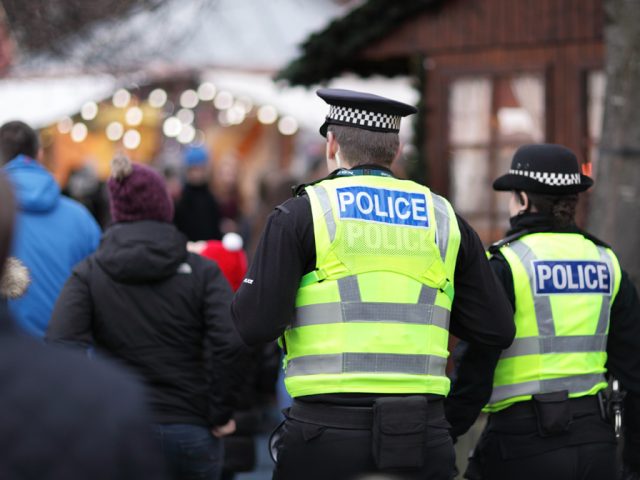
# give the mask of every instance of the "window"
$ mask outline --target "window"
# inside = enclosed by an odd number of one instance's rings
[[[606,77],[603,71],[598,70],[587,72],[586,81],[586,91],[587,101],[586,105],[587,111],[587,130],[586,135],[587,139],[586,152],[586,158],[588,163],[585,165],[586,169],[586,174],[593,177],[596,173],[595,166],[598,160],[599,148],[601,137],[603,121],[605,91],[606,89]]]
[[[525,143],[543,142],[545,137],[545,100],[544,79],[543,75],[526,74],[516,75],[460,77],[452,82],[449,99],[449,128],[451,199],[457,211],[471,223],[485,242],[491,242],[501,237],[508,225],[508,194],[494,192],[490,186],[496,177],[508,171],[513,153],[518,146]]]

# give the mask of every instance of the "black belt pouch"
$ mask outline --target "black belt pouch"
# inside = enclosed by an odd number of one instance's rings
[[[564,390],[562,391],[533,395],[533,404],[536,416],[538,430],[539,434],[543,437],[558,435],[568,431],[572,419],[568,391]]]
[[[427,398],[420,396],[411,396],[396,398],[390,397],[380,398],[374,403],[373,412],[372,442],[373,454],[378,469],[413,468],[419,468],[423,466],[427,428]]]

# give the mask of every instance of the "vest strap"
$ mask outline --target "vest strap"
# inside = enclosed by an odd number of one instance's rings
[[[300,282],[300,287],[304,287],[316,283],[321,282],[327,278],[327,273],[323,270],[315,270],[310,272],[303,276]]]
[[[453,302],[454,296],[454,287],[452,283],[447,279],[445,284],[441,289],[444,294]]]

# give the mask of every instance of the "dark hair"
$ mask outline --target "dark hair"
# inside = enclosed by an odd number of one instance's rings
[[[23,122],[19,121],[12,121],[4,124],[0,128],[0,164],[4,165],[19,155],[25,155],[31,158],[36,158],[39,148],[39,143],[38,134],[33,129]]]
[[[396,156],[399,146],[399,138],[397,133],[391,132],[376,132],[354,127],[338,125],[328,125],[328,131],[333,133],[344,155],[345,159],[351,166],[355,166],[365,164],[381,164],[385,166],[390,166]]]
[[[4,174],[0,173],[0,273],[3,271],[4,265],[10,251],[12,238],[14,215],[14,199],[11,185]]]
[[[553,220],[554,226],[559,227],[565,227],[573,225],[575,221],[575,216],[578,199],[578,194],[560,195],[550,195],[527,192],[528,197],[531,205],[535,207],[540,213],[550,216]]]

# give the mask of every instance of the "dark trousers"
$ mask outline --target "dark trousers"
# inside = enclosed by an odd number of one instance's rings
[[[292,419],[287,419],[276,432],[277,460],[273,480],[355,480],[366,474],[375,473],[383,473],[391,479],[451,480],[455,462],[453,446],[445,421],[442,426],[429,426],[424,454],[424,464],[422,468],[410,469],[391,469],[377,470],[372,451],[372,430],[354,430],[328,427],[299,421]]]
[[[601,419],[594,396],[569,400],[569,409],[571,420],[566,429],[560,432],[550,433],[544,429],[541,414],[536,412],[532,402],[524,402],[489,416],[487,425],[476,447],[465,476],[468,480],[603,480],[616,479],[616,444],[612,426]]]
[[[170,478],[174,480],[219,480],[222,469],[223,449],[222,441],[213,436],[209,428],[197,425],[181,424],[157,424],[153,426],[154,436],[160,447],[170,474]]]
[[[473,480],[487,479],[494,480],[599,480],[613,480],[617,478],[616,463],[616,445],[609,443],[593,443],[561,447],[559,449],[524,457],[505,459],[496,442],[483,452],[484,462],[479,471],[474,475],[464,477]]]

